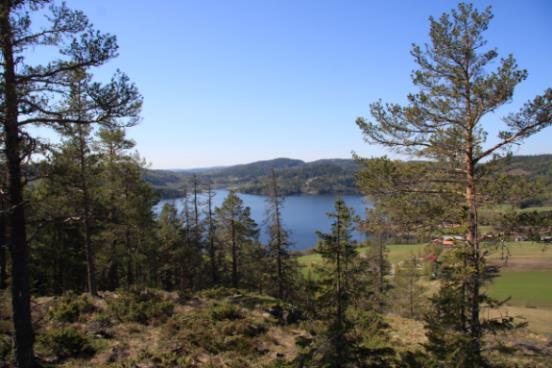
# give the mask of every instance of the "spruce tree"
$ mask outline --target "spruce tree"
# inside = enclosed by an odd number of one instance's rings
[[[333,220],[330,233],[316,232],[320,239],[315,252],[321,255],[323,261],[321,266],[316,268],[316,272],[319,277],[319,291],[317,304],[318,312],[324,323],[324,329],[314,346],[312,356],[314,366],[337,368],[354,366],[360,361],[358,355],[359,343],[354,334],[354,325],[347,312],[356,293],[354,279],[359,276],[355,272],[354,264],[357,258],[357,253],[352,240],[353,218],[352,211],[348,208],[342,198],[336,198],[335,211],[327,215]]]
[[[230,279],[230,283],[233,288],[237,288],[241,286],[240,278],[244,275],[240,268],[243,261],[244,251],[248,245],[256,242],[258,235],[258,230],[257,225],[251,217],[251,211],[249,207],[244,206],[243,202],[235,192],[231,190],[223,202],[220,208],[216,208],[215,213],[216,213],[218,237],[223,243],[229,254],[231,272]],[[255,278],[255,275],[250,276]]]
[[[202,234],[200,228],[198,206],[197,188],[192,193],[188,193],[185,189],[185,195],[181,198],[182,206],[182,210],[180,216],[183,229],[184,242],[178,251],[179,275],[179,284],[181,289],[193,289],[198,287],[201,283],[200,277],[203,266],[203,258],[201,244],[201,240]]]
[[[268,195],[266,201],[267,205],[266,214],[266,221],[269,238],[267,246],[268,266],[269,284],[274,292],[270,293],[280,299],[289,299],[293,291],[296,277],[297,266],[290,255],[289,250],[291,244],[288,233],[284,226],[282,217],[283,199],[279,193],[279,188],[276,174],[273,169],[268,184]]]
[[[217,249],[216,228],[215,215],[214,211],[213,200],[216,194],[212,188],[212,184],[209,180],[207,187],[206,193],[207,199],[207,205],[205,211],[205,225],[207,229],[207,236],[208,250],[211,278],[211,285],[214,286],[219,283],[219,269],[218,258],[220,250]]]

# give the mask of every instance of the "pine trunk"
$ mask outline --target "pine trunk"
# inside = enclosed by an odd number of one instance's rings
[[[0,289],[3,290],[7,287],[7,272],[6,265],[7,267],[6,252],[7,238],[6,233],[7,229],[6,224],[6,215],[2,212],[0,215]],[[5,206],[1,206],[0,210],[5,212]]]
[[[470,315],[469,319],[472,349],[471,350],[474,357],[475,366],[478,366],[478,363],[481,359],[481,328],[479,316],[480,314],[480,252],[477,231],[477,211],[474,178],[474,165],[471,152],[473,150],[469,149],[470,154],[468,154],[466,159],[467,163],[467,174],[466,197],[468,208],[468,224],[467,241],[471,248],[471,252],[470,256],[473,269],[469,287],[470,299]]]
[[[11,283],[14,336],[14,351],[16,367],[26,368],[35,366],[33,349],[34,337],[31,319],[30,296],[28,273],[28,261],[26,231],[26,223],[23,198],[23,189],[21,167],[21,153],[20,144],[22,140],[18,125],[18,102],[14,59],[10,15],[11,1],[4,0],[0,15],[1,43],[4,66],[3,85],[5,96],[4,127],[5,153],[8,171],[8,204],[9,210],[8,219],[10,227],[10,242],[9,247],[11,255],[12,267]]]

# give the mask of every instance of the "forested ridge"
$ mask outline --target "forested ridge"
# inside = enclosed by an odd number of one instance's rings
[[[552,125],[552,89],[547,89],[507,115],[497,141],[488,144],[482,118],[511,101],[516,86],[528,77],[511,54],[499,60],[497,50],[487,47],[484,35],[493,17],[491,8],[482,9],[463,3],[438,18],[430,17],[429,43],[423,47],[413,44],[411,54],[418,68],[411,75],[413,90],[403,105],[376,101],[369,105],[369,117],[359,117],[355,123],[366,142],[413,158],[408,162],[385,157],[322,160],[306,163],[300,160],[282,159],[187,172],[151,170],[126,133],[140,122],[143,99],[138,88],[122,70],[100,81],[97,70],[121,53],[115,36],[96,30],[85,14],[55,1],[7,0],[0,2],[0,131],[0,365],[10,367],[196,367],[431,368],[547,367],[552,351],[545,334],[552,328],[546,291],[527,296],[544,304],[525,304],[524,313],[539,309],[528,327],[525,316],[513,313],[508,299],[492,291],[504,271],[537,270],[531,280],[545,280],[540,290],[548,290],[552,212],[541,205],[549,203],[552,155],[510,157],[510,147]],[[329,214],[330,226],[316,232],[318,242],[311,254],[298,257],[282,217],[286,195],[301,193],[349,193],[358,191],[374,205],[361,214],[355,213],[338,194]],[[237,191],[266,194],[263,224],[257,224]],[[156,214],[153,209],[161,196],[181,196],[181,207],[167,201]],[[38,52],[48,48],[48,61],[37,64],[28,52]],[[231,188],[219,206],[213,205],[217,187]],[[37,127],[48,129],[60,139],[56,144],[42,138]],[[370,235],[360,243],[353,237],[354,230]],[[409,244],[390,244],[402,236]],[[260,241],[260,231],[266,231],[266,241]]]
[[[282,180],[281,191],[283,195],[304,194],[362,194],[355,180],[355,176],[359,171],[359,165],[354,159],[326,159],[309,162],[291,159],[276,159],[226,167],[183,170],[146,170],[144,179],[165,198],[172,198],[180,196],[190,184],[194,175],[212,181],[215,188],[231,188],[241,193],[256,194],[266,194],[266,187],[265,183],[273,168]],[[547,187],[550,188],[550,182],[552,166],[552,154],[526,156],[516,155],[503,159],[502,172],[520,176],[530,182],[541,179],[547,181]],[[533,204],[544,204],[542,200],[535,200]]]

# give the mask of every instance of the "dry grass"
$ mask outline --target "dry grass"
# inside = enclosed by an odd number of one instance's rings
[[[552,309],[519,307],[515,306],[504,306],[497,310],[482,309],[482,318],[494,318],[502,316],[508,316],[515,317],[517,322],[522,322],[524,321],[528,323],[526,330],[530,333],[545,335],[546,334],[552,336]]]

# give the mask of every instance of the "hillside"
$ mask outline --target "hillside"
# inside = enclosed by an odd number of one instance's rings
[[[36,320],[36,354],[41,366],[74,368],[79,367],[157,367],[254,368],[299,367],[311,343],[319,331],[319,326],[310,320],[297,308],[267,296],[235,289],[212,289],[190,294],[147,289],[140,291],[133,289],[129,291],[102,292],[100,299],[85,295],[68,294],[54,297],[38,297],[33,300],[33,315]],[[524,329],[507,336],[499,341],[490,341],[489,355],[496,363],[509,361],[519,367],[544,367],[551,351],[545,333]],[[418,351],[426,340],[422,321],[406,318],[393,313],[384,316],[389,328],[389,340],[398,353]],[[10,313],[8,299],[2,295],[0,306],[0,365],[10,367],[11,326],[7,317]]]
[[[334,193],[355,194],[360,193],[354,182],[354,176],[358,169],[358,165],[353,159],[325,159],[309,162],[286,158],[275,159],[225,167],[206,168],[198,170],[148,170],[144,178],[166,198],[180,196],[185,187],[189,187],[194,174],[198,176],[201,181],[211,180],[215,188],[232,188],[244,193],[257,194],[264,194],[266,182],[272,170],[276,171],[280,181],[282,194],[313,194]],[[528,180],[532,181],[539,177],[545,179],[552,186],[552,153],[532,156],[513,156],[503,160],[501,170],[510,174],[526,176]]]

